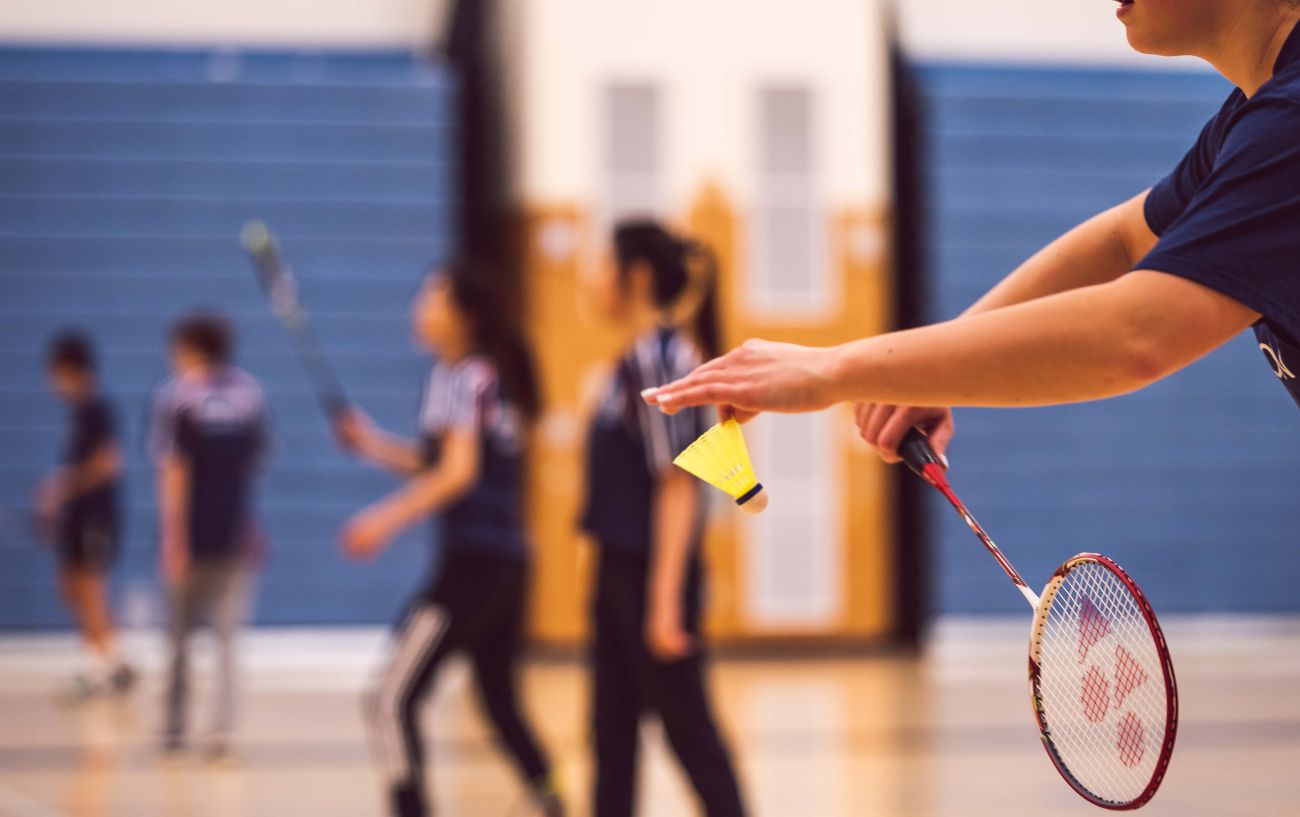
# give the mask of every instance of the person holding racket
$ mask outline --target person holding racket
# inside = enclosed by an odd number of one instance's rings
[[[696,479],[673,466],[672,459],[707,427],[702,411],[688,410],[670,418],[642,404],[637,395],[648,385],[687,372],[701,361],[701,351],[717,353],[714,261],[706,248],[674,236],[655,222],[631,221],[615,226],[612,257],[586,284],[588,300],[603,319],[636,329],[637,336],[615,363],[591,422],[587,447],[587,499],[581,525],[598,545],[599,559],[592,609],[593,722],[595,773],[592,814],[596,817],[629,817],[634,811],[640,723],[644,713],[658,715],[670,744],[694,786],[704,812],[711,817],[738,817],[745,812],[730,754],[713,717],[707,689],[705,652],[700,630],[704,573],[701,555],[706,503]]]
[[[1033,592],[949,485],[942,453],[953,433],[951,406],[1027,407],[1099,399],[1136,391],[1194,362],[1251,326],[1274,373],[1300,405],[1300,178],[1300,0],[1120,0],[1118,14],[1133,48],[1146,54],[1202,56],[1236,86],[1179,165],[1153,187],[1078,226],[1023,264],[955,320],[822,349],[754,340],[680,378],[645,391],[642,398],[670,414],[710,403],[742,422],[763,411],[812,412],[846,401],[854,404],[858,432],[888,462],[904,461],[945,496],[1034,609],[1029,666],[1034,713],[1044,747],[1066,782],[1091,803],[1111,809],[1136,809],[1154,797],[1171,759],[1178,719],[1178,698],[1170,653],[1153,611],[1133,579],[1100,553],[1080,554],[1063,563],[1041,593]]]
[[[64,330],[50,340],[46,362],[50,388],[69,408],[70,428],[64,448],[62,465],[44,478],[36,491],[36,517],[41,534],[56,548],[59,559],[58,581],[62,596],[76,619],[86,648],[85,669],[75,677],[71,697],[76,700],[107,691],[125,692],[134,684],[135,672],[120,656],[109,602],[108,575],[120,554],[119,487],[124,463],[113,406],[99,388],[94,347],[89,337],[76,330]]]
[[[352,516],[342,532],[342,542],[349,555],[363,560],[377,556],[401,531],[437,512],[440,516],[442,558],[438,572],[420,585],[404,616],[391,653],[366,698],[369,725],[390,792],[390,813],[398,817],[420,817],[431,812],[423,774],[424,750],[418,713],[448,655],[464,651],[473,663],[479,700],[527,787],[535,812],[555,817],[564,813],[550,764],[520,707],[517,666],[522,647],[529,555],[524,516],[524,455],[529,425],[541,411],[541,397],[529,351],[517,326],[507,316],[504,295],[494,287],[491,272],[470,261],[457,261],[427,275],[412,311],[413,334],[438,359],[430,376],[419,421],[421,439],[408,441],[378,429],[360,409],[347,407],[334,420],[337,437],[348,450],[406,479],[404,486]]]
[[[813,412],[844,401],[854,403],[858,432],[886,461],[898,462],[898,444],[914,425],[924,429],[941,455],[953,431],[951,406],[1025,407],[1091,400],[1132,392],[1182,369],[1252,326],[1271,370],[1300,404],[1300,121],[1300,3],[1295,0],[1120,0],[1119,15],[1132,47],[1145,54],[1201,56],[1236,86],[1181,162],[1155,186],[1080,225],[1028,260],[955,320],[824,348],[752,340],[682,378],[647,391],[644,399],[670,413],[709,403],[744,421],[760,411]]]

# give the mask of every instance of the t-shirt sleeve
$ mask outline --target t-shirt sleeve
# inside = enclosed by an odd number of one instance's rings
[[[637,379],[633,392],[648,467],[651,473],[662,474],[671,469],[673,460],[695,440],[701,430],[702,409],[692,408],[669,415],[645,403],[639,396],[640,390],[648,386],[671,382],[684,377],[700,364],[700,357],[694,346],[680,338],[665,347],[641,344],[636,351],[633,369]]]
[[[1181,276],[1221,292],[1293,332],[1300,328],[1300,199],[1300,102],[1287,99],[1260,100],[1232,126],[1214,163],[1180,213],[1163,231],[1154,249],[1134,267]],[[1182,195],[1181,183],[1176,180],[1162,196]],[[1158,201],[1154,206],[1157,211],[1164,206]]]
[[[491,366],[481,361],[473,360],[451,370],[436,371],[431,375],[426,393],[421,422],[422,430],[428,434],[441,434],[449,430],[477,433],[482,429],[483,404],[495,380],[495,375]]]
[[[84,427],[81,431],[81,444],[77,453],[79,459],[84,459],[90,457],[104,446],[113,442],[115,435],[115,419],[110,406],[105,401],[100,401],[90,408],[85,415]]]
[[[1221,113],[1204,126],[1196,142],[1172,171],[1152,188],[1145,203],[1144,212],[1148,226],[1155,235],[1161,236],[1186,208],[1213,168],[1214,156],[1214,134],[1219,126]]]

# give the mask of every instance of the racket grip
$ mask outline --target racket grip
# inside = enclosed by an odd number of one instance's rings
[[[924,477],[923,470],[927,464],[936,464],[943,468],[943,461],[931,446],[926,435],[917,428],[911,428],[898,446],[898,454],[909,469],[919,475]]]

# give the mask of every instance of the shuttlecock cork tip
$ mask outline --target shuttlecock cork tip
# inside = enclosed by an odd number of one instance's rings
[[[757,484],[754,490],[742,498],[737,500],[737,505],[745,512],[752,515],[756,515],[762,513],[768,506],[768,494],[761,484]]]

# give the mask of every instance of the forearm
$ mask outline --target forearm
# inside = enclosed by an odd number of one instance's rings
[[[469,481],[449,472],[444,468],[434,468],[412,478],[402,487],[375,503],[372,509],[384,529],[395,535],[448,505],[464,493]]]
[[[698,503],[701,497],[690,475],[671,473],[661,479],[654,500],[654,538],[651,555],[652,561],[648,588],[651,604],[680,604],[687,565],[689,560]]]
[[[106,445],[95,453],[88,461],[81,465],[66,468],[60,474],[58,479],[65,501],[95,490],[118,476],[121,471],[121,455],[116,445]]]
[[[1038,252],[1000,282],[964,312],[963,317],[979,314],[1062,292],[1112,281],[1129,271],[1154,244],[1156,238],[1146,228],[1144,210],[1147,191],[1128,201],[1108,210],[1083,223]]]
[[[928,327],[874,337],[837,347],[828,357],[832,403],[840,400],[919,406],[1031,406],[1087,401],[1134,391],[1190,363],[1249,325],[1257,315],[1204,288],[1157,273],[1141,272],[1112,283],[1078,289]],[[1183,301],[1175,309],[1171,298]]]
[[[376,431],[360,453],[369,461],[381,468],[402,475],[414,474],[422,468],[423,463],[419,446],[413,441],[381,431]]]
[[[189,471],[187,465],[171,456],[160,467],[158,481],[159,524],[162,535],[162,543],[164,548],[178,547],[184,545],[187,532]]]

